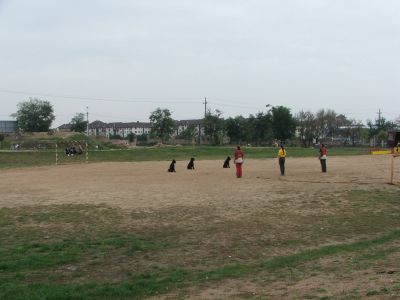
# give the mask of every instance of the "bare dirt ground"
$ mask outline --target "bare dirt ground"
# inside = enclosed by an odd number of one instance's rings
[[[278,199],[289,194],[296,198],[307,193],[341,191],[354,188],[369,189],[399,189],[400,177],[400,157],[395,162],[395,186],[388,185],[390,174],[390,156],[374,156],[330,157],[328,161],[328,173],[321,173],[318,158],[288,158],[286,162],[286,176],[279,176],[279,167],[277,161],[272,159],[260,160],[247,160],[243,167],[244,177],[240,179],[235,178],[235,168],[223,169],[220,161],[196,161],[195,170],[186,170],[187,162],[178,161],[176,173],[167,173],[168,162],[101,163],[92,164],[68,165],[2,170],[0,174],[0,188],[1,192],[0,207],[10,207],[37,204],[43,205],[67,203],[105,204],[128,209],[157,209],[180,205],[193,206],[211,204],[227,214],[243,213],[247,210],[255,210],[267,200]]]
[[[104,204],[130,212],[151,213],[156,211],[171,215],[173,219],[149,217],[140,222],[151,222],[152,227],[160,221],[160,226],[178,223],[186,227],[188,238],[204,239],[195,243],[188,253],[179,253],[182,263],[191,264],[197,268],[207,260],[211,261],[216,256],[223,266],[231,260],[237,263],[245,262],[250,259],[264,259],[285,254],[286,248],[272,246],[277,234],[290,236],[289,232],[306,232],[304,228],[296,228],[296,222],[289,218],[295,214],[285,214],[287,219],[279,221],[280,215],[269,221],[278,224],[263,236],[263,229],[257,227],[257,214],[261,211],[278,209],[288,211],[293,211],[305,217],[334,213],[334,208],[329,211],[327,205],[307,206],[305,200],[316,195],[321,199],[325,196],[355,190],[371,191],[382,190],[396,193],[400,191],[400,157],[395,160],[395,185],[389,185],[391,156],[370,156],[328,157],[328,174],[321,173],[318,158],[286,158],[286,176],[280,176],[277,159],[246,160],[243,169],[244,177],[240,179],[235,178],[235,168],[222,169],[222,161],[208,160],[195,162],[195,170],[186,170],[187,161],[177,161],[176,173],[167,173],[169,162],[109,163],[52,166],[1,170],[0,175],[0,207],[19,207],[40,205],[75,204]],[[187,293],[194,299],[254,298],[267,296],[272,299],[305,297],[309,291],[313,295],[336,295],[339,299],[342,289],[348,291],[364,285],[373,290],[385,283],[400,281],[399,253],[394,251],[384,263],[353,272],[347,277],[333,276],[336,271],[333,267],[332,274],[312,269],[306,279],[299,279],[303,274],[283,274],[283,280],[271,279],[267,272],[258,274],[256,278],[230,279],[204,286],[190,288]],[[226,227],[205,237],[203,231],[196,236],[195,226],[203,226],[206,221],[205,215],[212,215],[212,221],[220,227],[222,219]],[[121,268],[120,273],[129,267],[143,269],[145,265],[133,260],[131,267],[127,264]],[[238,246],[237,257],[231,258],[230,249],[232,245]],[[330,258],[319,261],[322,266],[331,266]],[[174,253],[164,252],[163,256],[177,259]],[[302,238],[313,246],[311,235]],[[164,296],[168,299],[173,299],[180,295],[172,294]],[[394,277],[384,272],[395,269]],[[231,225],[237,231],[228,232]],[[330,244],[328,238],[320,242]],[[158,257],[149,257],[150,262]],[[260,246],[255,242],[262,239]],[[338,242],[337,235],[332,242]],[[255,236],[246,235],[251,231]],[[287,251],[291,254],[290,244]]]

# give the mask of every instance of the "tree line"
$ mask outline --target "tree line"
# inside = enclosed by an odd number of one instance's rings
[[[375,139],[376,144],[386,140],[388,130],[400,130],[400,117],[394,121],[389,121],[382,117],[375,121],[367,120],[367,126],[355,119],[350,119],[342,114],[338,114],[333,110],[320,109],[316,112],[306,111],[301,111],[293,115],[289,108],[282,106],[273,106],[266,112],[259,112],[245,117],[241,115],[234,117],[224,118],[223,113],[219,110],[212,111],[208,110],[201,122],[200,127],[204,134],[202,138],[212,145],[219,145],[224,143],[228,137],[230,143],[260,145],[268,145],[281,142],[297,144],[306,147],[325,139],[340,139],[354,146],[358,141]],[[17,120],[20,130],[26,132],[49,131],[52,123],[55,119],[54,111],[50,102],[34,98],[28,101],[19,103],[17,112],[13,115]],[[159,139],[163,142],[167,142],[173,136],[176,129],[176,123],[170,110],[158,108],[150,114],[149,119],[152,125],[151,136]],[[83,113],[77,113],[70,122],[71,131],[82,132],[86,130],[87,122]],[[179,134],[178,139],[193,140],[198,137],[199,126],[195,125],[190,125]]]

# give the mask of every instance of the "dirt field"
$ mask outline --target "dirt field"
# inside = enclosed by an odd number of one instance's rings
[[[353,229],[342,231],[342,225],[352,218],[342,218],[345,206],[354,211],[363,211],[362,198],[357,205],[341,198],[345,192],[361,191],[367,199],[369,192],[378,191],[400,193],[400,158],[396,159],[395,170],[395,185],[389,185],[390,156],[349,156],[345,157],[328,157],[328,174],[321,173],[318,158],[286,158],[286,176],[280,176],[277,159],[246,160],[243,169],[244,178],[235,178],[235,168],[222,169],[222,161],[195,161],[195,170],[186,170],[186,161],[177,161],[177,173],[166,173],[169,162],[115,163],[84,164],[2,170],[0,174],[0,206],[17,209],[25,207],[70,204],[107,205],[131,214],[144,216],[127,225],[133,230],[144,232],[150,228],[154,234],[170,232],[181,246],[182,251],[174,249],[136,256],[115,268],[116,261],[103,262],[96,268],[89,264],[79,267],[92,272],[90,276],[100,282],[112,281],[130,270],[150,270],[156,262],[164,266],[176,265],[198,269],[207,269],[232,263],[247,263],[295,253],[300,250],[356,240],[361,237],[369,238],[368,233],[374,229],[373,235],[388,231],[381,226],[398,226],[399,215],[395,220],[377,222],[370,228],[365,228],[372,213],[381,209],[384,215],[393,210],[391,202],[378,209],[379,203],[374,202],[369,211],[365,210],[365,223],[355,224]],[[259,271],[255,277],[250,276],[240,279],[230,279],[188,288],[183,297],[201,299],[248,298],[295,298],[300,295],[306,298],[310,294],[316,297],[345,295],[351,298],[353,290],[358,290],[356,296],[365,295],[368,291],[400,283],[399,251],[390,250],[384,261],[355,270],[347,265],[348,259],[346,255],[336,257],[333,261],[329,258],[318,261],[319,270],[305,263],[301,269],[293,269],[279,276]],[[182,294],[166,293],[166,298],[176,298]],[[390,249],[398,249],[399,242],[395,240]],[[103,268],[109,268],[109,276],[102,274]],[[384,297],[398,296],[400,292],[393,292]],[[332,221],[324,223],[329,216],[333,216]],[[347,274],[336,275],[346,269]],[[339,265],[336,271],[332,265]]]
[[[293,201],[307,193],[311,194],[349,190],[353,188],[364,189],[396,189],[400,187],[387,185],[390,177],[390,156],[330,157],[328,161],[328,172],[324,174],[320,172],[320,166],[317,158],[288,158],[286,162],[286,174],[283,178],[279,174],[279,167],[276,160],[247,160],[243,167],[244,177],[240,179],[235,178],[235,168],[221,169],[222,161],[196,161],[195,170],[186,170],[187,162],[177,161],[177,173],[167,173],[168,162],[112,163],[83,164],[3,170],[0,174],[0,184],[1,194],[0,207],[8,207],[37,204],[43,205],[67,203],[91,204],[102,203],[128,209],[158,209],[170,206],[202,206],[211,204],[223,214],[241,214],[248,210],[255,210],[269,201],[290,195]],[[400,183],[400,157],[395,165],[395,183]]]

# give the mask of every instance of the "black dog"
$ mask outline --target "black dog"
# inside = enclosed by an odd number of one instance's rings
[[[229,155],[224,162],[223,167],[224,168],[230,168],[230,161],[231,159]]]
[[[172,161],[169,167],[168,172],[176,172],[175,168],[176,160],[172,160]]]
[[[192,157],[190,160],[190,161],[187,166],[187,169],[193,169],[194,171],[195,167],[194,169],[194,164],[195,158]]]

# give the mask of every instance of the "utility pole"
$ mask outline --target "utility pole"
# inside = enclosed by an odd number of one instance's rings
[[[207,110],[207,99],[205,96],[205,99],[203,103],[205,106],[204,118],[205,116],[206,118]]]
[[[88,106],[86,107],[87,111],[86,116],[87,126],[86,130],[87,134],[88,137],[89,135],[89,113]]]
[[[378,125],[380,128],[381,124],[381,111],[379,108],[378,115]]]

